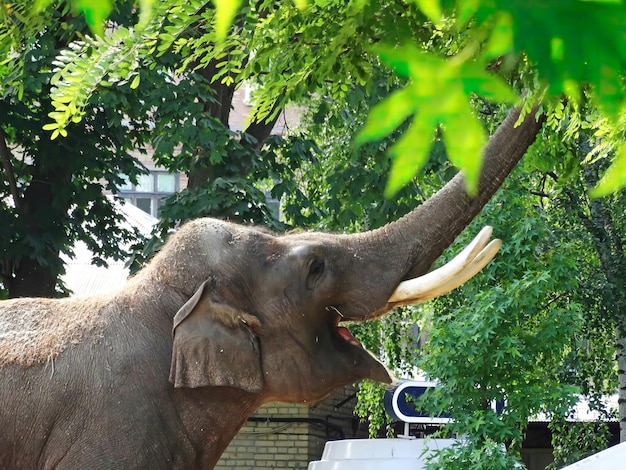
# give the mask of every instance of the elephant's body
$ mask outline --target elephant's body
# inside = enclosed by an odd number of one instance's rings
[[[65,300],[21,299],[0,303],[0,320],[4,333],[0,345],[5,364],[0,369],[0,469],[109,469],[210,468],[218,458],[195,428],[209,430],[224,425],[220,416],[212,417],[207,402],[213,405],[221,399],[218,392],[199,394],[192,390],[174,389],[168,381],[172,344],[172,316],[184,302],[182,298],[162,291],[159,297],[139,289],[130,295],[126,290],[106,298]],[[75,320],[67,318],[57,322],[52,334],[36,335],[31,322],[23,322],[21,331],[10,327],[3,320],[15,307],[39,317],[38,325],[50,327],[50,322],[41,321],[49,315],[82,312],[87,318],[77,325]],[[227,394],[242,396],[238,408],[245,407],[247,402],[241,391],[229,390]],[[7,350],[9,338],[13,343],[13,356]],[[208,410],[200,415],[195,408],[204,407]],[[220,447],[224,448],[229,441],[224,437]],[[228,414],[228,405],[219,410]],[[169,298],[169,306],[162,302]],[[33,308],[43,304],[46,308]]]
[[[262,230],[209,219],[199,219],[182,226],[150,264],[116,294],[79,299],[23,299],[0,301],[0,469],[110,469],[213,468],[226,446],[254,409],[269,401],[312,403],[329,395],[335,388],[367,378],[389,383],[390,373],[358,343],[340,322],[365,320],[382,315],[396,304],[405,304],[419,297],[391,298],[401,282],[423,274],[480,210],[533,141],[542,124],[530,116],[515,128],[519,113],[510,114],[487,146],[478,193],[473,199],[466,194],[463,178],[455,177],[440,192],[399,221],[368,233],[349,235],[306,233],[277,236]]]

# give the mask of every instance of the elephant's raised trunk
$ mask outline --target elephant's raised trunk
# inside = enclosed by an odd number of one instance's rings
[[[500,187],[509,174],[535,140],[545,120],[545,114],[536,117],[536,108],[529,112],[517,127],[516,124],[520,117],[521,108],[514,108],[491,137],[484,151],[483,165],[476,196],[472,198],[467,194],[465,181],[461,172],[426,202],[404,217],[385,228],[386,233],[396,234],[393,238],[405,238],[410,234],[417,235],[417,240],[413,243],[418,245],[407,258],[409,264],[405,279],[424,274],[434,262],[474,218]],[[395,241],[391,240],[392,245],[398,246]]]
[[[402,282],[425,274],[434,262],[473,219],[495,193],[535,139],[545,119],[545,115],[536,116],[536,108],[527,114],[520,124],[516,125],[520,117],[520,108],[514,108],[491,137],[484,151],[484,160],[476,196],[472,198],[467,193],[463,175],[459,173],[437,193],[423,204],[402,218],[379,229],[355,236],[354,240],[364,249],[371,253],[380,253],[379,265],[372,267],[379,272],[382,264],[387,278],[379,280],[390,284],[382,305],[375,301],[380,306],[365,316],[369,317],[378,315],[396,305],[414,303],[441,295],[459,285],[481,269],[484,264],[471,262],[457,273],[460,277],[447,278],[443,281],[434,273],[429,279],[434,282],[423,291],[423,280],[417,282],[417,288],[410,283],[398,285]],[[485,254],[498,251],[494,244],[480,258],[488,260]]]

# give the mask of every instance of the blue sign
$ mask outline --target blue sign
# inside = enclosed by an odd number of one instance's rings
[[[436,387],[436,382],[427,381],[403,380],[390,385],[385,392],[384,397],[384,405],[387,412],[393,419],[407,423],[438,424],[444,424],[451,421],[450,416],[429,416],[426,412],[416,409],[414,401],[409,398],[416,399],[424,393],[427,389]]]
[[[389,386],[385,392],[384,397],[384,406],[387,413],[395,420],[407,423],[440,424],[444,424],[451,421],[451,416],[444,414],[436,417],[430,416],[424,411],[416,409],[415,402],[427,389],[436,387],[438,383],[431,381],[401,380]],[[491,401],[491,408],[499,415],[501,415],[506,403],[505,399]]]

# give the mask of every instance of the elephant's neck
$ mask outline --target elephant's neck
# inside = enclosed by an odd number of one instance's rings
[[[130,280],[124,288],[120,291],[116,297],[117,302],[124,306],[129,306],[130,311],[144,317],[144,321],[151,322],[165,321],[167,327],[171,330],[173,318],[180,307],[188,300],[191,295],[176,286],[167,285],[160,281],[152,272],[146,271],[139,274]]]
[[[187,438],[191,443],[197,454],[196,461],[198,468],[213,468],[229,444],[246,421],[263,402],[259,395],[247,393],[239,389],[227,387],[202,387],[195,389],[177,389],[178,402],[178,412],[186,430]]]

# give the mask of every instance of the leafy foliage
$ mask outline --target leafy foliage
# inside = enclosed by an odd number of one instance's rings
[[[15,277],[14,269],[32,259],[60,273],[58,254],[78,238],[85,238],[98,255],[120,256],[118,242],[133,237],[115,228],[116,217],[101,195],[102,186],[115,192],[123,173],[133,179],[143,171],[128,151],[150,141],[158,163],[173,171],[186,173],[195,183],[169,200],[163,208],[162,234],[190,216],[211,215],[281,227],[267,206],[267,192],[282,202],[287,224],[350,231],[378,227],[401,215],[438,189],[460,167],[475,180],[482,143],[504,113],[497,103],[511,103],[525,92],[527,110],[539,98],[549,119],[539,147],[526,158],[524,173],[487,208],[483,221],[495,226],[506,247],[496,263],[464,289],[420,309],[407,309],[383,321],[354,328],[361,341],[408,375],[418,365],[445,385],[425,404],[455,413],[454,430],[470,437],[443,455],[444,468],[511,468],[517,459],[522,430],[529,416],[541,410],[559,418],[567,415],[573,390],[581,391],[599,408],[598,396],[615,390],[613,336],[624,331],[624,310],[623,195],[608,195],[624,183],[625,138],[624,59],[624,5],[616,2],[552,0],[548,2],[481,0],[390,2],[212,2],[196,0],[144,1],[138,14],[132,2],[101,2],[89,16],[99,23],[107,5],[115,6],[103,34],[89,35],[73,7],[89,8],[90,2],[43,2],[39,14],[26,1],[0,5],[0,47],[7,52],[0,66],[0,107],[5,118],[2,130],[10,152],[2,155],[14,168],[1,174],[0,238],[8,254],[2,260],[5,284]],[[254,130],[271,121],[288,102],[304,103],[311,115],[302,138],[275,141]],[[227,128],[229,93],[246,81],[255,87],[254,119],[239,133]],[[366,384],[361,391],[360,415],[370,417],[372,432],[387,422],[380,409],[380,389]],[[428,347],[416,357],[414,325],[430,330]],[[36,194],[29,218],[24,218],[25,201]],[[504,399],[504,413],[496,414],[489,404]],[[594,186],[604,202],[590,200],[586,192]],[[554,426],[568,443],[573,435],[564,427]],[[158,249],[158,239],[151,240],[145,253]]]
[[[434,468],[469,468],[511,468],[519,459],[519,450],[526,422],[540,411],[558,419],[568,414],[577,391],[590,400],[595,409],[600,409],[599,397],[616,389],[613,341],[614,329],[600,305],[614,305],[602,292],[606,282],[595,256],[592,239],[574,215],[577,209],[590,203],[584,186],[577,185],[589,149],[576,150],[575,140],[594,130],[584,118],[567,120],[580,105],[571,103],[551,111],[547,131],[525,158],[523,166],[474,224],[492,224],[505,245],[495,262],[461,290],[418,309],[406,309],[380,321],[350,326],[361,342],[384,358],[400,375],[411,376],[418,366],[445,386],[427,402],[434,414],[453,411],[456,432],[469,438],[440,455],[441,461]],[[330,230],[348,226],[352,230],[375,228],[409,210],[414,201],[427,198],[456,172],[446,160],[441,143],[435,141],[428,164],[413,183],[404,187],[394,203],[380,198],[391,162],[379,156],[398,136],[380,142],[363,144],[357,153],[349,144],[352,133],[360,128],[371,107],[403,85],[400,80],[390,87],[387,74],[380,73],[366,95],[356,84],[348,89],[345,103],[317,97],[308,107],[310,111],[304,127],[308,138],[315,139],[323,157],[312,161],[306,166],[306,176],[298,185],[302,193],[287,199],[289,219],[298,224],[316,224]],[[372,436],[389,429],[389,421],[381,407],[381,385],[364,382],[359,393],[358,414],[368,421]],[[502,119],[502,109],[485,102],[477,103],[489,129]],[[427,342],[418,360],[414,328],[417,323]],[[495,401],[506,403],[503,414],[496,413],[490,405]],[[570,191],[578,199],[567,206],[562,198]],[[560,445],[565,449],[569,438],[564,434]]]
[[[478,470],[500,470],[507,469],[522,468],[520,461],[507,452],[505,446],[498,442],[488,438],[482,440],[478,443],[473,443],[471,436],[469,441],[459,441],[450,446],[435,453],[427,459],[427,464],[425,468],[429,470],[459,470],[471,468]]]
[[[608,447],[610,436],[610,432],[606,422],[600,421],[581,422],[567,421],[563,419],[555,419],[550,423],[550,427],[553,437],[552,442],[554,455],[554,459],[553,463],[549,465],[548,469],[556,469],[573,463]]]
[[[297,226],[314,226],[331,230],[347,229],[355,231],[379,227],[407,212],[424,196],[416,184],[405,187],[395,202],[387,201],[381,197],[391,165],[391,159],[381,157],[381,150],[392,144],[390,139],[382,144],[363,145],[356,153],[351,145],[352,136],[363,124],[367,111],[373,102],[380,100],[380,94],[386,93],[386,78],[382,75],[368,97],[364,95],[362,87],[354,86],[347,89],[347,98],[353,105],[348,109],[331,98],[313,99],[308,108],[310,112],[302,131],[304,139],[316,140],[317,158],[303,164],[304,171],[297,180],[297,190],[285,195],[284,214],[288,222]]]
[[[208,83],[215,70],[213,61],[197,71],[188,70],[178,75],[174,71],[182,58],[170,49],[156,50],[156,39],[165,19],[188,16],[188,9],[160,3],[152,9],[165,8],[167,13],[150,22],[135,10],[132,2],[118,2],[106,36],[89,37],[82,19],[72,16],[72,5],[65,3],[45,9],[39,16],[18,4],[7,12],[6,35],[0,35],[6,50],[14,50],[0,78],[5,99],[2,103],[10,119],[3,134],[9,147],[3,157],[13,168],[2,175],[6,197],[7,239],[13,257],[3,263],[4,286],[10,291],[15,283],[17,266],[27,267],[25,258],[33,261],[39,270],[47,271],[46,289],[35,295],[53,295],[57,276],[64,269],[58,255],[60,251],[68,251],[74,239],[84,239],[96,254],[98,264],[105,256],[120,257],[120,237],[129,242],[136,236],[117,229],[118,217],[102,194],[103,189],[116,193],[127,177],[132,183],[145,170],[129,152],[151,144],[156,162],[176,173],[185,172],[193,183],[161,207],[164,219],[158,233],[162,235],[183,220],[204,215],[220,216],[247,223],[264,223],[282,229],[277,213],[270,211],[267,201],[270,192],[277,198],[290,189],[290,176],[308,156],[306,144],[292,146],[290,141],[266,139],[265,131],[273,125],[257,126],[253,131],[237,134],[229,129],[227,112],[234,88]],[[45,194],[29,202],[28,207],[45,214],[36,228],[27,222],[21,202],[22,197],[35,192],[29,188],[29,181],[43,181],[47,188]],[[134,256],[136,267],[160,245],[155,239]],[[30,126],[28,136],[17,133],[12,120],[19,115]],[[18,10],[33,14],[23,23],[10,21]],[[42,128],[51,132],[52,142],[40,132]],[[30,286],[44,285],[31,277]],[[64,87],[68,95],[59,94],[59,87]],[[102,231],[101,243],[94,235]],[[45,122],[52,115],[57,121]],[[70,160],[60,161],[59,154]],[[11,186],[11,177],[18,183]],[[153,41],[144,40],[152,34]]]
[[[92,32],[100,36],[104,35],[104,28],[107,20],[113,11],[115,2],[110,0],[100,0],[96,1],[82,0],[71,0],[68,4],[71,8],[74,15],[80,14],[84,15],[85,22],[88,25]],[[138,0],[141,11],[141,18],[140,25],[145,24],[152,11],[154,0]],[[48,10],[53,6],[55,0],[36,0],[32,9],[39,14]]]
[[[52,110],[48,97],[54,58],[72,39],[85,32],[84,22],[73,17],[66,6],[49,11],[47,16],[30,23],[13,23],[1,40],[11,41],[10,49],[14,51],[0,75],[1,90],[0,109],[4,117],[0,134],[0,153],[4,171],[0,173],[1,207],[2,285],[12,295],[54,295],[57,276],[64,271],[59,256],[60,252],[70,253],[73,240],[82,239],[95,254],[94,262],[100,265],[107,256],[118,260],[124,256],[119,245],[135,239],[135,234],[119,227],[120,217],[104,194],[104,190],[114,191],[121,182],[121,172],[134,178],[144,171],[130,152],[136,144],[141,144],[146,123],[143,104],[138,96],[129,94],[121,87],[92,98],[90,112],[83,120],[67,128],[67,137],[53,142],[41,138],[42,128]],[[134,119],[134,127],[130,130],[125,123],[127,119]],[[42,28],[36,35],[31,28]],[[45,22],[58,27],[42,26]]]
[[[392,95],[376,109],[369,124],[361,134],[361,141],[376,139],[390,132],[411,115],[415,116],[406,136],[390,149],[394,164],[387,189],[388,196],[394,193],[422,167],[434,132],[442,127],[446,144],[452,162],[465,171],[470,192],[475,188],[485,134],[470,106],[475,94],[484,98],[512,102],[516,93],[497,76],[507,77],[515,65],[521,63],[527,68],[526,77],[515,87],[542,90],[545,97],[578,101],[583,90],[592,95],[599,111],[599,119],[607,119],[612,127],[620,127],[617,121],[626,104],[622,72],[626,61],[623,38],[626,27],[626,9],[619,2],[553,0],[549,2],[460,0],[453,2],[387,2],[385,9],[367,3],[303,2],[275,4],[271,2],[252,2],[237,9],[239,2],[216,2],[216,12],[208,2],[170,2],[155,6],[154,25],[136,33],[154,46],[155,32],[161,28],[159,51],[172,47],[186,56],[185,63],[194,67],[215,59],[219,69],[212,79],[226,83],[246,79],[262,84],[257,99],[255,115],[257,119],[270,118],[289,101],[298,101],[319,88],[331,76],[335,99],[347,90],[346,76],[362,84],[367,83],[374,52],[401,75],[411,78],[405,91]],[[70,115],[52,115],[60,130],[82,108],[76,97],[93,93],[89,88],[74,94],[68,80],[60,79],[55,101],[70,108]],[[617,150],[617,160],[594,194],[601,195],[621,187],[625,152],[621,143]],[[127,44],[121,54],[137,67],[146,51],[132,48],[141,40],[135,39]],[[62,75],[71,76],[75,69],[80,77],[81,66],[72,65],[82,60],[80,54],[68,60]],[[106,69],[112,77],[128,73],[112,61]],[[588,40],[579,33],[585,29],[603,32]],[[99,38],[99,46],[82,44],[81,51],[102,49],[103,43]],[[201,29],[203,34],[187,37],[191,28]]]
[[[515,102],[515,95],[510,87],[502,80],[486,71],[475,63],[465,63],[455,58],[444,60],[422,52],[412,44],[397,48],[379,48],[379,55],[383,63],[392,66],[400,76],[410,79],[406,88],[396,91],[373,109],[366,124],[357,138],[357,142],[375,140],[387,135],[410,116],[415,115],[409,128],[388,152],[395,158],[387,189],[387,197],[391,196],[414,177],[418,169],[424,166],[431,143],[425,136],[432,136],[440,124],[444,129],[443,138],[449,158],[458,167],[463,169],[470,192],[475,192],[480,174],[480,157],[487,138],[481,123],[475,116],[467,96],[473,93],[501,102]]]
[[[505,242],[497,262],[487,267],[480,278],[470,282],[462,291],[435,302],[435,314],[427,317],[430,328],[427,347],[418,364],[430,376],[439,380],[443,385],[427,398],[425,405],[435,410],[445,410],[456,418],[446,429],[462,435],[469,434],[479,448],[490,443],[507,444],[510,452],[520,450],[523,429],[530,418],[540,412],[552,413],[571,405],[574,388],[562,379],[560,374],[571,345],[570,341],[582,323],[582,308],[570,294],[578,289],[579,280],[571,274],[576,268],[573,247],[547,227],[545,215],[539,208],[525,205],[521,188],[509,186],[490,203],[501,210],[486,210]],[[491,403],[505,403],[500,414],[491,408]],[[489,279],[490,289],[484,285],[485,279]]]

